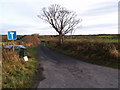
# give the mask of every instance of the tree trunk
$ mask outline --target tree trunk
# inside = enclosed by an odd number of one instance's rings
[[[62,45],[64,41],[64,35],[63,34],[59,34],[60,45],[61,44]]]

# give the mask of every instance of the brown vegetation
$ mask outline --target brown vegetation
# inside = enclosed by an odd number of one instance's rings
[[[36,71],[37,65],[37,61],[33,56],[36,56],[35,55],[35,50],[32,50],[35,48],[31,48],[33,49],[29,51],[31,52],[26,52],[32,57],[28,59],[30,60],[27,62],[24,61],[23,58],[19,58],[18,54],[17,53],[12,51],[13,50],[9,50],[3,49],[2,56],[3,56],[2,59],[2,88],[28,88],[32,87],[32,86],[34,82],[34,78]],[[30,55],[34,55],[32,56]]]
[[[25,55],[29,56],[29,60],[30,61],[26,62],[22,59],[24,58],[20,58],[16,50],[13,53],[12,49],[8,50],[3,48],[2,53],[2,77],[3,75],[2,80],[2,87],[5,88],[28,88],[32,87],[32,83],[33,85],[35,81],[34,78],[35,74],[37,70],[38,62],[36,56],[36,47],[27,47],[26,53]],[[34,35],[25,36],[21,36],[20,35],[19,40],[15,40],[15,44],[21,44],[27,46],[34,46],[38,45],[40,41],[39,41],[38,37],[40,36],[36,34],[32,34]],[[5,35],[3,41],[2,45],[4,46],[5,45],[12,45],[12,40],[8,41],[6,36]]]
[[[50,40],[49,43],[50,46],[52,46],[52,48],[67,55],[69,55],[77,58],[82,59],[85,61],[93,63],[102,64],[100,63],[104,64],[108,65],[108,64],[112,66],[112,65],[116,63],[117,66],[114,67],[117,67],[118,65],[118,64],[120,61],[118,61],[118,59],[120,56],[120,48],[119,50],[120,44],[118,42],[114,43],[104,42],[97,42],[81,41],[69,41],[63,42],[65,43],[61,46],[57,40]]]
[[[39,38],[37,37],[39,36],[33,35],[28,35],[30,36],[26,36],[21,39],[20,43],[26,46],[34,46],[39,44],[40,42]]]

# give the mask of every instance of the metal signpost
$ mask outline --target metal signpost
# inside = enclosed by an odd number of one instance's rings
[[[16,33],[16,31],[11,31],[13,30],[9,31],[8,32],[8,40],[12,40],[13,42],[13,52],[14,50],[14,40],[18,39],[17,38]]]

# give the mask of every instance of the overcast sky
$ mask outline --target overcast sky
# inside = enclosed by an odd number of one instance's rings
[[[118,34],[118,1],[120,0],[0,0],[0,30],[2,34],[7,34],[7,31],[10,30],[16,30],[17,32],[17,34],[29,34],[38,33],[41,35],[50,35],[57,34],[57,32],[53,29],[52,29],[50,25],[46,23],[36,16],[40,14],[42,8],[50,6],[52,4],[58,4],[68,9],[68,10],[75,11],[78,17],[82,19],[83,20],[80,24],[78,28],[76,30],[74,34],[78,34],[76,35],[83,34]]]

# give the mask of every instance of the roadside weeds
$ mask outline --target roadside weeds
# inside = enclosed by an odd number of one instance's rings
[[[35,82],[37,81],[35,81],[38,65],[40,68],[39,64],[40,66],[40,61],[37,60],[36,53],[36,47],[29,47],[28,46],[27,51],[26,55],[30,58],[29,59],[26,63],[21,57],[20,59],[18,55],[17,54],[17,53],[10,51],[9,52],[4,50],[3,50],[2,54],[3,52],[2,67],[3,65],[2,72],[2,77],[3,75],[2,80],[3,78],[2,83],[2,88],[32,88]],[[41,71],[40,69],[39,73]]]
[[[120,68],[119,65],[120,65],[120,61],[118,59],[120,56],[119,47],[118,49],[119,45],[118,47],[119,44],[117,43],[113,43],[99,42],[84,42],[86,41],[78,42],[71,42],[73,41],[67,42],[67,41],[63,43],[65,44],[61,45],[63,46],[59,45],[59,42],[54,40],[55,41],[51,40],[47,45],[47,47],[57,52],[73,57],[77,59],[79,59],[86,62],[99,65],[104,66],[115,68],[118,68],[116,69]]]

